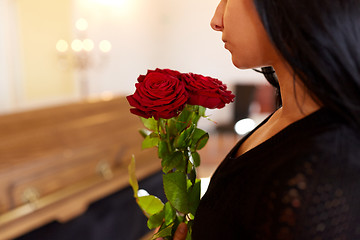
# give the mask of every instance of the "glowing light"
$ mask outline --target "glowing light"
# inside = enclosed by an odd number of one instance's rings
[[[81,52],[79,51],[83,50],[83,42],[81,40],[77,39],[73,40],[73,41],[71,45],[71,48],[76,52]]]
[[[254,129],[256,125],[255,121],[249,118],[244,119],[240,120],[235,124],[234,129],[235,127],[235,132],[240,135],[244,135]]]
[[[61,39],[60,41],[59,39],[56,45],[56,50],[59,52],[63,53],[67,51],[69,46],[68,47],[68,43],[64,40]]]
[[[118,6],[118,7],[122,5],[127,1],[125,0],[92,0],[95,2],[99,4],[111,6]]]
[[[77,20],[75,25],[76,27],[79,31],[83,31],[87,30],[88,26],[88,22],[85,19],[81,18]]]
[[[110,51],[111,51],[112,46],[110,42],[106,40],[102,40],[99,44],[99,48],[102,52],[106,53]]]
[[[94,42],[90,39],[86,39],[82,41],[83,48],[84,50],[89,52],[93,50],[94,46]]]

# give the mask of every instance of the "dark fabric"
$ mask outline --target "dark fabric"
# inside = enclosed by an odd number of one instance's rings
[[[322,109],[292,124],[265,142],[239,157],[235,157],[236,151],[247,137],[242,138],[220,165],[212,177],[208,190],[202,199],[195,217],[193,229],[193,240],[214,239],[243,239],[290,240],[294,239],[309,240],[333,240],[337,239],[348,240],[360,239],[360,133],[348,126],[345,121],[337,117],[328,110]],[[261,125],[265,123],[267,119]]]
[[[137,240],[143,236],[149,231],[146,224],[147,220],[139,208],[134,198],[132,189],[128,187],[101,200],[92,204],[84,214],[70,221],[63,224],[57,222],[53,222],[16,239],[18,240]],[[149,193],[157,196],[163,200],[165,200],[162,184],[162,173],[160,172],[139,182],[140,188],[146,189]]]

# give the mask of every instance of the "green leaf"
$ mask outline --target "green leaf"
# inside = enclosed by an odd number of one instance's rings
[[[145,119],[147,118],[140,117],[140,118],[143,123],[145,127],[157,133],[158,131],[158,126],[157,119],[156,121],[153,117],[151,118]]]
[[[192,138],[192,149],[197,150],[199,150],[203,148],[206,144],[209,138],[209,134],[203,130],[198,128],[197,127],[194,131]]]
[[[149,240],[156,240],[157,238],[161,238],[171,236],[172,234],[172,230],[173,224],[166,227],[167,228],[162,229],[157,233],[153,235],[153,237]]]
[[[176,126],[176,122],[177,122],[175,118],[170,118],[172,119],[168,119],[167,126],[167,131],[168,131],[170,136],[177,136],[178,134],[178,130]]]
[[[189,111],[188,107],[185,107],[181,113],[177,118],[176,127],[179,132],[183,131],[186,127],[187,128],[190,123],[192,114],[192,111]]]
[[[196,210],[199,204],[200,200],[201,182],[201,180],[200,179],[196,179],[195,183],[189,190],[189,209],[190,213],[194,215],[195,217]]]
[[[200,156],[198,152],[195,152],[191,153],[193,161],[194,167],[196,167],[200,166]]]
[[[164,173],[167,173],[173,169],[177,167],[185,160],[184,157],[183,153],[179,151],[177,151],[175,152],[169,156],[170,155],[165,155],[161,163]]]
[[[195,115],[192,121],[193,124],[197,125],[200,118],[200,116],[195,114],[193,115]]]
[[[164,213],[165,223],[167,225],[169,225],[173,223],[176,217],[176,210],[171,206],[170,202],[167,202],[164,207],[164,211],[165,215]]]
[[[153,133],[151,134],[147,136],[146,136],[142,143],[142,149],[150,148],[153,147],[158,146],[160,139],[157,134]]]
[[[132,188],[134,193],[134,197],[136,198],[138,197],[137,192],[138,194],[139,187],[137,179],[135,173],[135,156],[133,155],[129,165],[128,166],[129,182]]]
[[[143,128],[144,129],[140,129],[139,132],[144,138],[145,138],[152,133],[150,130]]]
[[[165,194],[167,198],[173,207],[180,212],[184,213],[184,214],[188,213],[189,209],[187,194],[187,186],[186,177],[184,173],[180,172],[173,172],[175,173],[170,173],[163,175],[163,182]]]
[[[201,137],[196,144],[196,150],[200,150],[201,149],[205,146],[208,141],[209,137],[209,134],[207,133]]]
[[[185,158],[185,155],[183,161],[182,160],[176,168],[177,171],[180,171],[184,173],[186,172],[186,168],[188,160]]]
[[[159,143],[158,150],[158,154],[159,158],[163,159],[169,155],[170,153],[168,146],[168,144],[166,140],[161,140]]]
[[[202,106],[199,106],[199,114],[201,117],[205,117],[205,114],[206,108]]]
[[[155,214],[150,217],[147,222],[147,225],[149,229],[153,229],[159,227],[163,222],[165,213],[164,209],[158,213]]]
[[[193,132],[194,132],[194,125],[191,125],[191,126],[181,132],[179,136],[176,137],[174,143],[175,147],[181,149],[187,147],[189,145],[189,141],[191,137]]]
[[[204,135],[207,133],[207,132],[201,129],[197,128],[194,130],[193,137],[193,141],[196,142]]]
[[[160,212],[163,209],[164,205],[160,199],[152,195],[147,195],[149,196],[145,196],[139,197],[137,198],[137,202],[138,204],[144,212],[147,217],[149,217],[155,214]]]
[[[191,185],[195,183],[196,179],[196,171],[195,167],[192,167],[189,172],[189,179],[191,183]]]

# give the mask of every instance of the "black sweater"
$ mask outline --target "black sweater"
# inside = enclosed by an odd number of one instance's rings
[[[280,240],[284,239],[325,240],[360,240],[360,133],[351,127],[343,120],[324,108],[290,125],[266,141],[240,156],[235,158],[237,150],[247,137],[243,138],[229,153],[213,175],[208,189],[201,201],[196,214],[192,233],[193,240],[224,239],[273,239]],[[258,126],[265,123],[267,119]]]

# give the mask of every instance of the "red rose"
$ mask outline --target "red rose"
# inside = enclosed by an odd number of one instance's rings
[[[167,74],[173,76],[177,78],[181,75],[181,73],[177,71],[168,69],[161,69],[157,68],[154,70],[148,70],[147,74],[145,75],[140,75],[137,80],[139,81],[137,82],[142,82],[149,73],[155,72]]]
[[[180,73],[170,70],[165,70],[157,69],[154,71],[150,70],[146,75],[141,75],[138,79],[138,83],[135,84],[136,90],[134,94],[127,97],[129,104],[135,108],[129,109],[132,113],[145,118],[154,117],[157,121],[159,118],[168,119],[177,116],[183,109],[188,99],[188,94],[185,88],[185,83],[175,76]]]
[[[233,102],[235,95],[233,95],[231,91],[227,90],[227,86],[217,79],[196,74],[191,73],[187,74],[182,74],[181,77],[186,84],[186,89],[189,93],[189,97],[188,104],[193,105],[199,105],[210,109],[217,108],[223,108],[226,104]]]

